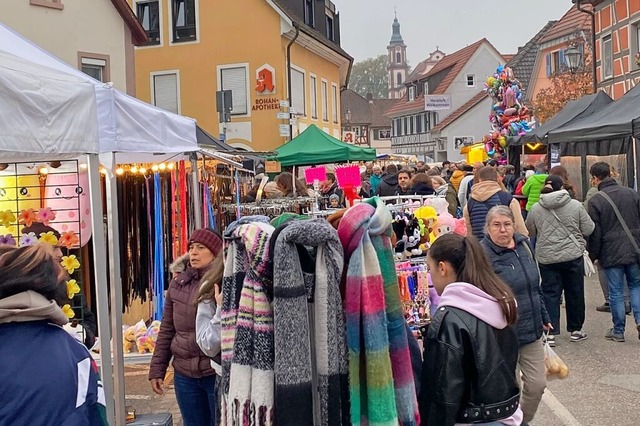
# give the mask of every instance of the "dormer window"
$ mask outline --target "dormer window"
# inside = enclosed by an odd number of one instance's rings
[[[325,15],[326,33],[327,38],[332,41],[335,41],[334,22],[334,18],[328,15]]]
[[[312,0],[304,0],[305,4],[304,5],[304,16],[305,24],[309,25],[310,27],[315,28],[314,9],[314,1]]]
[[[475,87],[475,75],[473,74],[467,74],[466,77],[466,86],[469,87]]]
[[[415,89],[417,89],[413,86],[410,86],[408,90],[409,96],[409,101],[414,101],[415,99]]]
[[[423,86],[424,94],[427,95],[429,94],[429,86],[428,82],[425,82]]]

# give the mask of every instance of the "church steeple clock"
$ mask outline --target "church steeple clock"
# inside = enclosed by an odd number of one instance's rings
[[[406,88],[404,85],[410,70],[407,60],[406,51],[407,46],[405,44],[400,32],[400,25],[396,13],[392,27],[392,36],[388,48],[388,68],[389,86],[388,97],[396,99],[400,98],[405,94]]]

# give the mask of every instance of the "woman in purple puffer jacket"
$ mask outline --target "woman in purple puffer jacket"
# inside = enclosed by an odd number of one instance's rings
[[[180,260],[187,267],[174,277],[169,286],[166,296],[163,317],[150,367],[149,378],[153,391],[160,395],[164,394],[164,378],[171,358],[175,374],[175,389],[176,397],[185,426],[215,425],[216,400],[215,389],[215,372],[211,366],[210,359],[201,351],[196,342],[196,325],[197,301],[201,278],[217,262],[222,262],[223,239],[214,231],[207,229],[201,229],[194,232],[189,241],[189,257]]]

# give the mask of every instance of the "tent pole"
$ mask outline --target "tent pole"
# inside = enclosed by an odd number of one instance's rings
[[[194,215],[195,229],[200,229],[203,227],[203,223],[201,207],[200,190],[199,184],[198,171],[197,154],[193,153],[190,157],[192,172],[191,174],[193,187],[193,197]],[[204,164],[204,157],[203,162]]]
[[[88,154],[89,191],[91,204],[92,224],[92,236],[94,252],[94,266],[98,329],[100,344],[101,366],[101,377],[105,399],[106,413],[107,422],[114,425],[114,396],[111,353],[111,333],[109,321],[109,315],[106,262],[99,260],[100,255],[105,249],[105,233],[102,209],[102,203],[100,183],[100,166],[98,154]]]
[[[296,165],[292,166],[292,183],[293,193],[293,197],[295,197],[297,196],[296,191]]]
[[[637,140],[635,136],[632,136],[633,144],[633,153],[634,175],[634,188],[637,192],[638,190],[638,162],[637,164],[638,159],[637,154],[638,156],[637,149]]]
[[[120,245],[119,228],[117,187],[115,170],[116,166],[116,155],[112,152],[112,169],[108,171],[106,179],[106,194],[108,241],[109,274],[111,286],[111,325],[115,336],[113,340],[114,384],[114,390],[116,425],[124,425],[126,420],[125,400],[125,381],[123,341],[114,330],[122,330],[122,287],[120,267],[121,262],[119,249]]]
[[[241,217],[241,210],[240,191],[239,176],[237,168],[233,167],[234,173],[235,187],[236,189],[235,194],[236,198],[237,218],[238,219],[242,218]]]

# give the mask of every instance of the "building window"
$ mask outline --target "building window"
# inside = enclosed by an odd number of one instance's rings
[[[248,90],[247,79],[248,71],[246,66],[235,66],[237,67],[220,68],[220,86],[221,90],[230,90],[232,93],[232,105],[231,115],[241,115],[248,114],[248,107],[249,103],[248,98]]]
[[[323,119],[324,121],[328,121],[328,88],[327,83],[326,81],[322,81],[321,85],[322,89],[322,99]]]
[[[390,139],[391,137],[391,129],[385,129],[381,130],[377,130],[379,131],[374,133],[378,136],[377,140],[381,140]]]
[[[473,74],[467,74],[466,77],[466,86],[469,87],[475,87],[475,75]]]
[[[416,116],[416,134],[417,132],[419,134],[423,132],[423,115],[421,114]]]
[[[394,130],[395,128],[394,136],[400,136],[401,132],[401,120],[397,118],[395,119],[394,120]]]
[[[429,86],[428,82],[425,82],[423,88],[425,96],[426,95],[430,94],[429,93]]]
[[[326,15],[325,14],[326,34],[328,39],[332,41],[335,41],[334,25],[334,21],[333,17]]]
[[[314,76],[310,76],[310,97],[311,115],[313,119],[317,119],[318,118],[317,109],[317,78]]]
[[[81,71],[99,81],[104,82],[110,82],[110,64],[109,66],[110,59],[109,55],[96,54],[85,52],[78,52],[78,57],[79,67]]]
[[[411,101],[415,100],[415,88],[414,86],[410,86],[408,90],[409,96],[409,101]]]
[[[173,43],[193,41],[196,40],[196,9],[195,0],[171,0],[173,24],[172,28],[173,32]]]
[[[602,63],[603,77],[604,79],[608,78],[613,77],[613,58],[612,39],[610,34],[602,38]]]
[[[62,4],[62,0],[30,0],[30,5],[46,7],[60,10],[64,9],[64,5]]]
[[[305,1],[304,10],[304,17],[305,23],[313,28],[315,27],[314,10],[314,1],[312,0],[303,0]]]
[[[332,85],[332,114],[333,122],[337,124],[338,122],[338,93],[337,86],[333,84]]]
[[[640,66],[638,63],[636,55],[640,54],[640,22],[634,22],[630,27],[631,45],[630,60],[631,64],[631,68],[636,70],[640,68]]]
[[[292,91],[291,102],[291,106],[294,110],[296,114],[306,115],[305,100],[306,96],[305,85],[305,75],[302,71],[292,68],[291,71],[291,85]]]
[[[164,74],[156,74],[152,76],[153,88],[153,104],[158,107],[177,114],[179,113],[178,77],[177,73],[168,73]]]
[[[401,64],[402,60],[401,59],[401,52],[397,51],[399,52],[396,52],[396,62],[397,64]]]
[[[400,73],[398,73],[396,77],[397,85],[398,86],[400,86],[402,83],[402,74]]]
[[[148,39],[147,45],[156,45],[160,44],[160,28],[159,24],[160,20],[159,15],[159,4],[158,0],[153,1],[142,1],[137,3],[136,7],[138,19],[147,33]]]
[[[414,134],[415,132],[415,116],[410,116],[409,119],[409,127],[410,131],[409,134]]]

